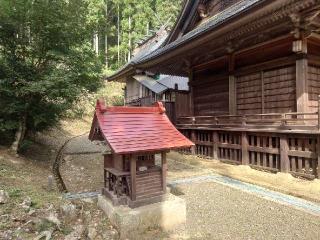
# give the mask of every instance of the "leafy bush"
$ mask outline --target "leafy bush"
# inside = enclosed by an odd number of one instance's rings
[[[94,92],[102,85],[101,75],[102,69],[101,61],[92,50],[91,43],[92,34],[95,27],[90,15],[89,1],[68,0],[56,1],[43,1],[23,0],[19,1],[1,0],[0,5],[0,134],[7,139],[12,139],[13,133],[23,127],[22,133],[30,131],[40,131],[55,125],[68,109],[72,108],[75,102],[79,101],[83,93]],[[19,141],[23,140],[24,134]]]

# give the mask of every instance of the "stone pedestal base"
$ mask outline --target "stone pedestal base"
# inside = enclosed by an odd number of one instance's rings
[[[134,236],[131,234],[139,234],[144,232],[149,229],[155,228],[159,228],[165,231],[169,231],[186,222],[186,205],[185,200],[175,196],[169,193],[165,201],[160,202],[139,207],[133,209],[126,206],[113,206],[112,202],[109,199],[102,195],[98,197],[98,206],[106,213],[109,218],[111,222],[118,230],[122,239],[127,237]]]

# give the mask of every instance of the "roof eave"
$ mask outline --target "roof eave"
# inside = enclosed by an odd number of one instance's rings
[[[134,65],[130,64],[125,68],[121,69],[112,75],[108,76],[107,75],[104,79],[108,81],[123,82],[125,82],[125,77],[130,75],[134,73],[135,73],[135,69]]]
[[[239,13],[231,17],[225,21],[211,28],[209,28],[202,32],[200,32],[186,40],[186,41],[179,43],[175,46],[173,48],[169,48],[160,53],[150,57],[151,58],[142,59],[142,61],[136,63],[136,67],[137,66],[141,68],[147,68],[154,65],[164,61],[171,57],[167,55],[174,55],[176,51],[178,51],[189,45],[194,43],[194,41],[196,41],[200,40],[207,35],[212,35],[214,30],[220,29],[234,22],[240,17],[249,13],[247,12],[251,10],[254,8],[262,5],[269,0],[261,0],[260,2],[249,7],[242,12]],[[165,59],[160,59],[160,58],[164,58]]]

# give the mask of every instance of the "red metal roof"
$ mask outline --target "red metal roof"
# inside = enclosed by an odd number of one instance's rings
[[[125,154],[139,152],[143,152],[165,150],[183,148],[187,148],[193,146],[194,144],[178,131],[170,121],[165,113],[165,110],[161,102],[156,103],[154,107],[105,107],[104,101],[98,100],[97,102],[95,114],[89,138],[91,140],[98,139],[95,135],[97,132],[95,128],[100,128],[100,133],[110,146],[114,153],[121,154]]]

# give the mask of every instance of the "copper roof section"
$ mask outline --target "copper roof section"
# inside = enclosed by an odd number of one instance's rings
[[[165,110],[161,102],[156,103],[154,107],[106,107],[103,101],[99,100],[97,102],[95,114],[89,137],[90,141],[97,139],[96,134],[101,134],[104,139],[109,145],[113,152],[117,154],[126,154],[142,152],[151,152],[192,147],[195,145],[176,129],[170,121],[165,113]]]

